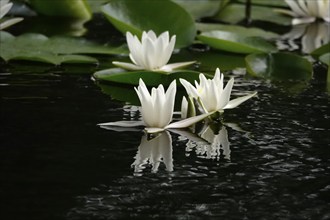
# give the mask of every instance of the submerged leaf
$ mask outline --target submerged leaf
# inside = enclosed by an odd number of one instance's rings
[[[237,34],[241,36],[250,37],[259,37],[267,39],[270,39],[277,38],[279,35],[273,32],[262,30],[264,29],[254,28],[256,27],[251,28],[247,28],[242,26],[234,25],[223,24],[209,23],[196,23],[196,29],[202,32],[215,31],[215,30],[231,32]]]
[[[269,43],[265,40],[261,38],[255,37],[246,37],[232,32],[222,31],[210,31],[208,32],[204,32],[200,34],[197,38],[204,43],[216,49],[222,50],[230,52],[237,53],[247,54],[257,52],[273,52],[277,51],[276,47]]]
[[[124,84],[137,85],[139,84],[139,79],[142,78],[146,85],[151,86],[158,86],[159,84],[168,85],[175,79],[183,78],[188,81],[192,82],[199,79],[199,72],[188,70],[179,70],[173,71],[169,73],[159,72],[147,71],[143,70],[139,71],[129,71],[119,68],[110,68],[94,73],[94,77],[98,80]]]
[[[254,22],[254,20],[263,21],[274,23],[281,25],[291,25],[291,17],[282,15],[282,14],[275,11],[270,7],[252,5],[251,10],[251,18]],[[239,23],[245,19],[245,5],[243,4],[229,4],[229,5],[219,12],[217,16],[215,16],[215,19],[224,22],[228,23],[233,24]],[[266,0],[261,0],[264,1]]]
[[[264,53],[259,54],[252,54],[247,56],[246,59],[247,70],[251,75],[259,77],[264,78],[275,80],[285,81],[290,80],[301,80],[306,81],[311,79],[312,75],[312,65],[309,61],[302,57],[297,55],[286,53],[270,53],[268,54]]]
[[[127,53],[127,50],[120,47],[101,46],[83,39],[79,39],[67,37],[53,37],[49,38],[40,34],[25,34],[17,37],[5,32],[1,32],[0,37],[0,41],[1,45],[0,50],[0,55],[5,61],[14,60],[26,60],[43,62],[55,64],[68,63],[96,63],[97,59],[87,56],[78,54],[120,54]]]
[[[67,17],[84,19],[88,20],[92,18],[92,13],[86,1],[87,0],[55,0],[51,1],[39,0],[29,0],[29,1],[32,6],[38,13],[49,16],[60,16]]]

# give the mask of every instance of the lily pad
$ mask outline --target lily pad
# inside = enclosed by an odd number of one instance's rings
[[[139,0],[140,1],[132,0],[128,0],[124,1],[120,0],[113,0],[108,4],[102,7],[102,11],[109,21],[119,30],[123,33],[130,32],[141,37],[143,31],[153,30],[158,35],[165,31],[169,31],[170,35],[177,35],[176,47],[183,47],[191,44],[195,38],[196,32],[195,24],[192,16],[179,5],[171,1],[161,1]]]
[[[87,0],[51,0],[53,1],[45,0],[29,0],[29,1],[31,5],[38,13],[49,16],[69,17],[74,18],[84,19],[88,20],[92,18],[92,13],[89,6],[86,1]]]
[[[165,86],[169,85],[172,81],[176,79],[183,78],[188,81],[193,82],[199,79],[199,72],[195,71],[187,70],[180,70],[174,71],[170,73],[157,72],[145,71],[129,71],[119,68],[110,68],[93,73],[96,80],[105,81],[113,83],[125,84],[134,85],[138,85],[140,77],[142,78],[146,85],[151,86],[159,86],[157,85],[162,84]],[[212,77],[207,75],[205,76]]]
[[[306,59],[300,56],[288,53],[263,53],[259,54],[251,54],[246,57],[246,65],[248,73],[254,76],[274,80],[285,81],[289,80],[306,81],[311,79],[312,75],[312,64]]]
[[[311,56],[312,54],[313,56],[318,58],[320,56],[324,54],[329,53],[330,49],[330,43],[326,43],[328,44],[325,44],[320,47],[315,49],[315,50],[311,52]]]
[[[256,37],[246,37],[232,32],[222,31],[211,31],[207,32],[203,32],[196,37],[204,43],[216,49],[222,50],[230,52],[237,53],[247,54],[257,52],[273,52],[277,51],[277,48],[262,38]]]
[[[202,32],[217,31],[215,30],[231,32],[237,34],[241,36],[250,37],[259,37],[267,39],[273,39],[278,37],[279,35],[276,33],[268,31],[258,28],[248,28],[236,25],[231,25],[225,24],[227,25],[222,24],[208,23],[196,23],[196,29]]]
[[[291,25],[291,17],[283,15],[283,14],[276,12],[273,8],[264,6],[258,6],[252,5],[251,10],[251,19],[254,21],[258,20],[259,21],[264,21],[274,23],[281,25]],[[239,23],[245,19],[245,5],[241,4],[230,4],[227,6],[219,12],[217,16],[214,17],[216,20],[228,23],[233,24]]]
[[[192,0],[173,0],[174,2],[178,4],[186,10],[193,16],[195,20],[197,20],[204,17],[209,17],[215,15],[219,10],[222,5],[222,1],[206,0],[194,0],[193,4],[191,1]]]
[[[319,59],[320,61],[329,66],[330,66],[330,53],[326,53],[322,55],[319,57]]]
[[[272,6],[283,7],[287,7],[287,5],[284,0],[270,0],[272,1],[266,0],[251,0],[251,4],[256,5]],[[238,0],[238,2],[243,3],[247,2],[245,1],[247,0]]]
[[[58,65],[62,63],[97,63],[97,59],[89,56],[81,55],[79,54],[122,54],[127,53],[127,49],[120,47],[101,46],[83,39],[79,39],[67,37],[56,37],[49,38],[40,34],[26,34],[16,37],[6,32],[0,32],[0,41],[1,45],[0,50],[0,55],[5,61],[14,60],[24,60],[44,62]]]

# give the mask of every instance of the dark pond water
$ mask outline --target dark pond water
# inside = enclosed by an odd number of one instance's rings
[[[112,99],[101,91],[87,75],[58,74],[66,70],[59,68],[49,69],[47,74],[9,74],[7,70],[18,71],[15,64],[3,65],[0,76],[1,92],[1,140],[0,167],[1,219],[68,219],[72,220],[85,219],[163,218],[172,219],[204,219],[208,217],[222,217],[226,219],[328,219],[330,215],[329,206],[330,202],[329,119],[330,115],[329,98],[324,81],[315,77],[305,89],[297,94],[291,93],[284,87],[253,79],[246,79],[241,76],[237,77],[234,94],[239,94],[243,91],[258,91],[259,95],[237,108],[225,112],[224,120],[226,124],[216,136],[222,144],[221,146],[202,143],[197,140],[173,133],[162,135],[150,144],[146,144],[142,131],[130,131],[120,132],[100,129],[96,123],[123,119],[136,118],[138,112],[124,103]],[[150,158],[150,163],[144,162],[145,158]]]
[[[69,66],[55,67],[18,62],[8,64],[0,63],[1,142],[0,151],[0,219],[7,220],[24,219],[28,220],[147,219],[151,218],[170,219],[330,219],[330,213],[330,122],[329,94],[326,85],[326,70],[318,64],[314,65],[315,75],[308,84],[297,84],[271,83],[264,80],[248,79],[242,74],[227,72],[236,77],[233,95],[240,95],[248,91],[258,91],[258,97],[252,99],[235,109],[226,111],[224,117],[225,124],[214,133],[201,125],[197,125],[195,133],[203,137],[211,133],[210,144],[191,134],[164,133],[149,143],[141,130],[125,131],[112,131],[99,128],[96,124],[101,122],[136,119],[139,113],[135,107],[112,98],[101,90],[90,77],[95,66]]]

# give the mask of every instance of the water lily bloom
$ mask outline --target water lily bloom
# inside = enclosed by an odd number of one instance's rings
[[[174,49],[176,39],[175,35],[169,38],[169,31],[164,32],[157,37],[155,33],[151,30],[147,32],[143,31],[141,43],[137,36],[134,36],[129,32],[126,33],[126,37],[128,46],[130,52],[129,57],[133,63],[120,62],[114,61],[113,64],[122,68],[130,70],[139,70],[160,71],[169,72],[175,69],[185,66],[189,65],[195,62],[195,61],[167,64],[171,56]]]
[[[15,18],[7,19],[3,21],[1,21],[3,17],[7,14],[13,5],[14,4],[8,1],[10,0],[1,0],[0,3],[0,30],[2,30],[19,22],[23,20],[23,18]]]
[[[315,21],[317,20],[315,19],[322,19],[327,22],[330,22],[330,0],[285,0],[285,1],[291,9],[291,11],[287,10],[278,10],[281,12],[289,15],[293,17],[292,24],[294,25],[304,23],[311,23]]]
[[[142,79],[140,79],[138,88],[134,88],[137,94],[141,103],[141,107],[142,121],[123,121],[104,123],[98,125],[106,129],[110,126],[133,127],[142,125],[146,127],[145,130],[149,133],[153,133],[160,132],[167,129],[171,129],[188,127],[197,122],[205,118],[214,113],[212,112],[192,117],[179,121],[171,123],[174,109],[174,104],[176,92],[176,80],[172,81],[168,88],[166,93],[162,84],[160,84],[157,89],[153,87],[150,94],[145,84]]]
[[[220,73],[219,67],[217,68],[213,79],[207,79],[204,74],[199,74],[200,83],[195,81],[195,87],[184,79],[180,79],[180,81],[185,88],[189,96],[195,98],[199,103],[201,108],[205,113],[214,112],[222,112],[226,109],[231,109],[236,107],[242,103],[256,95],[256,92],[245,96],[230,100],[231,93],[234,82],[234,78],[231,78],[224,89],[223,86],[224,75]]]

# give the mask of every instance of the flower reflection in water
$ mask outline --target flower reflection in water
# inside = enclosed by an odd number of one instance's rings
[[[303,53],[310,53],[321,46],[330,42],[330,24],[326,22],[315,22],[317,23],[305,24],[297,25],[293,26],[292,30],[281,37],[281,41],[282,40],[287,40],[288,45],[283,44],[280,40],[278,43],[279,48],[285,50],[295,50],[299,48],[295,41],[301,39],[301,49]]]
[[[173,171],[172,145],[172,140],[171,136],[168,131],[164,131],[159,133],[151,139],[149,139],[150,134],[144,134],[142,137],[141,142],[136,155],[134,163],[132,165],[135,173],[141,173],[145,169],[150,166],[152,171],[153,172],[157,172],[160,165],[163,162],[167,171]]]
[[[189,155],[194,149],[197,156],[202,158],[209,159],[214,159],[219,160],[222,155],[224,159],[230,160],[230,154],[231,152],[230,147],[230,143],[228,139],[228,133],[226,127],[222,125],[217,125],[215,126],[211,125],[205,126],[199,134],[198,134],[201,138],[201,140],[188,140],[186,146],[186,151]]]

